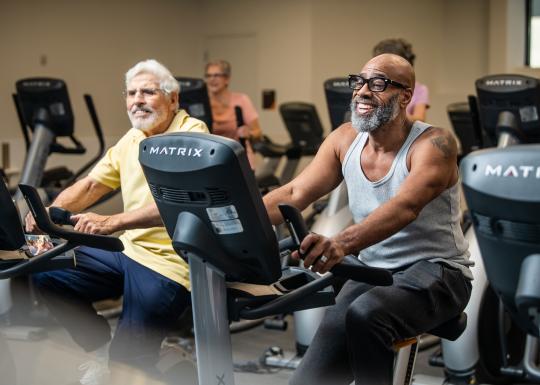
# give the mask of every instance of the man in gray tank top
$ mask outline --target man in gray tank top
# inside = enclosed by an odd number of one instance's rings
[[[457,156],[457,146],[451,132],[418,121],[408,122],[405,111],[412,95],[415,82],[414,70],[406,60],[396,55],[384,54],[373,58],[364,66],[360,74],[349,76],[349,84],[354,90],[351,104],[352,122],[344,124],[330,134],[321,146],[314,159],[299,176],[289,183],[265,196],[265,204],[274,225],[283,221],[276,204],[284,202],[303,209],[335,188],[343,180],[347,182],[350,206],[355,223],[331,238],[312,233],[303,240],[300,249],[305,265],[317,272],[324,273],[350,253],[369,265],[393,270],[394,284],[387,287],[374,287],[363,283],[347,281],[336,300],[336,305],[328,310],[301,364],[291,380],[291,384],[329,385],[348,384],[354,379],[356,384],[391,385],[394,354],[392,347],[393,342],[421,334],[460,314],[467,304],[470,294],[472,276],[468,267],[468,247],[460,227]]]

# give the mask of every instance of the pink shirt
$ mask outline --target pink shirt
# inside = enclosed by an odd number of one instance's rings
[[[258,114],[249,98],[246,94],[234,92],[231,91],[229,105],[223,105],[211,100],[212,117],[213,119],[212,133],[218,135],[224,136],[233,139],[238,140],[239,138],[238,130],[235,111],[235,107],[238,106],[242,109],[244,123],[248,125],[258,118]]]
[[[218,103],[214,100],[210,100],[211,104],[213,124],[212,127],[212,133],[233,139],[238,141],[240,138],[237,120],[236,118],[235,107],[238,106],[242,109],[244,124],[249,125],[256,119],[258,118],[258,115],[253,104],[247,95],[242,93],[232,92],[231,91],[229,103],[226,105]],[[253,150],[250,143],[246,139],[246,152],[252,169],[255,169],[255,158]],[[244,134],[248,134],[245,130]]]
[[[414,92],[410,102],[407,106],[406,111],[408,114],[412,114],[414,111],[414,107],[418,104],[425,104],[429,108],[429,92],[427,86],[421,83],[416,82]]]

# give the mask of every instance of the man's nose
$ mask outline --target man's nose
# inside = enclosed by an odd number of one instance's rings
[[[356,99],[372,99],[372,91],[370,91],[367,83],[358,89],[355,89],[353,93],[353,98]]]
[[[362,96],[362,97],[365,95],[369,95],[370,98],[371,96],[371,90],[369,89],[368,82],[365,82],[359,89],[355,89],[355,95]]]

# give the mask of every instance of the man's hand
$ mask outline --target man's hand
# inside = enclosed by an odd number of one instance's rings
[[[119,225],[116,220],[114,216],[105,216],[88,212],[90,213],[83,213],[71,216],[72,221],[74,226],[74,230],[77,231],[91,234],[95,234],[108,235],[113,233],[119,230]]]
[[[43,234],[43,233],[39,228],[31,212],[28,212],[26,216],[25,217],[25,231],[28,233],[39,234]]]
[[[345,253],[341,244],[332,238],[328,238],[318,234],[310,233],[305,237],[300,246],[299,250],[293,253],[292,257],[296,259],[302,257],[305,268],[311,266],[312,271],[323,274],[327,272],[335,265],[341,262],[345,258]]]

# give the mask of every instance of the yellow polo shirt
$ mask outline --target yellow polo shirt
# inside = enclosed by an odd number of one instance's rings
[[[113,189],[121,188],[124,212],[132,211],[146,206],[154,202],[141,166],[138,160],[139,144],[147,136],[140,130],[131,128],[106,154],[96,165],[89,174],[91,178]],[[120,237],[124,245],[124,254],[141,264],[186,287],[190,288],[188,265],[173,249],[171,240],[164,227],[153,227],[153,228],[126,230]],[[208,132],[205,123],[188,115],[184,110],[179,110],[171,124],[165,133],[178,132]]]

